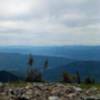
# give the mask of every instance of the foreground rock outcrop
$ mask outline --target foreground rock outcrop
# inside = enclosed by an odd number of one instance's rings
[[[31,84],[29,83],[24,86],[20,87],[14,87],[4,86],[0,85],[0,100],[100,100],[100,90],[96,88],[83,89],[77,86],[72,85],[68,85],[59,83],[35,83]]]

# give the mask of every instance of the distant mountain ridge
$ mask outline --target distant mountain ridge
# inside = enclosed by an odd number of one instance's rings
[[[2,47],[1,45],[0,50],[1,54],[2,52],[7,53],[12,53],[27,54],[32,53],[34,55],[50,56],[63,57],[71,59],[84,60],[91,60],[95,61],[93,60],[98,61],[96,60],[100,61],[100,46],[6,46]]]
[[[17,81],[21,78],[19,78],[15,75],[7,71],[0,71],[0,82],[6,82]]]
[[[27,54],[10,53],[0,53],[0,70],[6,70],[10,72],[14,73],[19,76],[25,77],[25,75],[27,71],[28,65],[28,61],[29,55]],[[58,66],[64,65],[72,62],[73,60],[61,57],[47,56],[43,56],[33,55],[34,62],[33,67],[38,69],[41,70],[42,70],[42,69],[44,66],[44,62],[47,58],[48,60],[48,69],[50,69],[54,68]]]
[[[28,59],[28,55],[31,54],[33,55],[34,63],[33,67],[34,67],[41,71],[43,67],[44,63],[44,62],[47,58],[49,63],[48,66],[48,68],[45,73],[44,78],[48,80],[53,81],[61,79],[61,74],[62,76],[63,71],[67,71],[73,73],[74,73],[77,71],[79,71],[81,75],[82,79],[86,76],[90,75],[91,76],[96,78],[96,81],[100,82],[100,80],[98,77],[100,74],[100,51],[99,53],[100,48],[99,46],[95,47],[89,46],[91,47],[85,46],[67,46],[69,47],[63,46],[65,47],[27,47],[29,48],[25,47],[0,47],[0,71],[5,70],[14,74],[19,77],[24,78],[25,78],[25,76],[27,71],[28,63],[27,65]]]
[[[68,71],[67,72],[72,74],[75,75],[76,75],[76,72],[79,72],[80,74],[81,80],[83,80],[87,77],[89,77],[95,79],[96,82],[100,82],[100,78],[98,77],[100,74],[100,61],[75,61],[77,62],[72,62],[68,64],[56,67],[53,69],[47,70],[48,75],[46,77],[47,80],[48,78],[52,80],[52,81],[57,80],[61,80],[62,76],[62,74],[64,71]],[[56,76],[56,80],[55,78]],[[51,77],[53,78],[50,78]]]

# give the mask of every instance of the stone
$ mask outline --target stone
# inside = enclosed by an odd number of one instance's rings
[[[82,92],[83,90],[79,87],[74,87],[74,90],[77,92]]]
[[[0,97],[5,98],[8,98],[9,96],[9,99],[2,99],[0,98],[0,100],[100,100],[100,90],[96,88],[93,87],[89,89],[82,89],[78,86],[70,85],[59,83],[35,83],[33,84],[29,83],[25,86],[21,87],[10,87],[5,85],[4,89],[3,87],[4,91],[1,91],[0,96]]]
[[[48,100],[60,100],[60,98],[56,96],[49,96]]]

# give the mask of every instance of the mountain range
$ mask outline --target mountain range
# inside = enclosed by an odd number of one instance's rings
[[[16,75],[17,76],[21,78],[25,78],[26,73],[27,71],[28,65],[27,61],[28,63],[29,54],[32,54],[33,56],[34,62],[33,67],[38,69],[38,70],[42,71],[42,70],[44,66],[44,62],[47,58],[48,60],[48,68],[43,76],[46,80],[53,81],[59,80],[63,77],[62,76],[63,71],[67,71],[73,74],[74,74],[78,71],[79,71],[81,78],[84,79],[84,78],[89,76],[95,79],[97,81],[95,82],[100,82],[100,80],[98,76],[100,75],[100,53],[99,55],[100,47],[98,46],[61,46],[37,47],[23,47],[25,46],[20,47],[16,46],[16,47],[11,46],[7,46],[3,47],[0,47],[0,69],[1,71],[4,70],[11,73]]]

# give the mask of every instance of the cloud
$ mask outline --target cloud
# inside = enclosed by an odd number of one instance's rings
[[[51,0],[0,0],[0,45],[72,45],[76,44],[83,45],[99,45],[100,43],[99,35],[100,29],[100,13],[99,8],[100,10],[99,4],[100,4],[99,0]]]
[[[0,15],[3,16],[17,16],[21,14],[28,14],[30,11],[32,6],[32,2],[31,4],[32,1],[28,2],[29,1],[23,0],[0,0]]]

